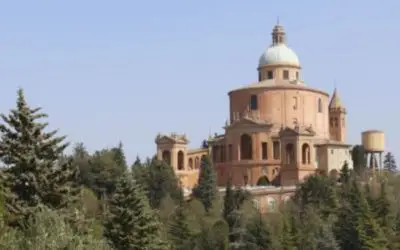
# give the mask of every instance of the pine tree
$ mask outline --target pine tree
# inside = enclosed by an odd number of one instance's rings
[[[335,230],[336,238],[341,242],[339,242],[341,249],[345,250],[360,249],[387,249],[387,241],[378,223],[376,222],[372,212],[363,194],[359,189],[357,182],[353,179],[348,194],[345,198],[346,200],[341,209],[339,209],[338,218]]]
[[[284,250],[296,250],[297,241],[296,239],[295,224],[293,215],[289,212],[285,212],[282,223],[282,230],[280,235],[280,239],[281,249]]]
[[[391,172],[395,172],[397,168],[397,165],[394,156],[391,152],[387,152],[384,159],[384,168],[389,171]]]
[[[119,142],[118,146],[111,149],[114,153],[114,160],[117,164],[119,166],[124,169],[128,168],[127,167],[126,159],[124,151],[122,142]]]
[[[177,206],[173,214],[172,219],[168,226],[168,235],[171,242],[174,250],[183,250],[190,249],[190,245],[192,241],[191,231],[188,224],[185,212],[185,203],[183,197]]]
[[[16,108],[11,110],[7,116],[3,114],[1,117],[4,123],[0,125],[1,140],[0,141],[0,158],[7,168],[0,172],[0,177],[2,182],[7,211],[13,218],[12,225],[20,225],[21,219],[25,218],[33,213],[36,207],[41,203],[55,209],[68,209],[79,200],[80,189],[77,184],[78,180],[78,167],[69,161],[65,162],[60,161],[64,150],[69,144],[64,142],[66,136],[56,137],[57,131],[45,132],[48,123],[41,123],[40,120],[48,116],[40,112],[42,108],[32,108],[28,106],[24,96],[23,90],[19,88]]]
[[[261,214],[262,213],[258,213],[253,217],[252,217],[246,228],[247,228],[246,247],[246,249],[263,250],[274,250],[274,246],[272,240],[273,242],[271,231],[268,225],[265,221]]]
[[[203,204],[207,213],[211,208],[213,202],[217,195],[216,178],[214,169],[208,156],[207,156],[202,159],[200,172],[197,186],[193,190],[193,196],[199,199]]]
[[[115,192],[113,194],[109,202],[109,212],[104,227],[104,235],[108,240],[116,249],[139,250],[143,249],[148,250],[168,249],[166,244],[162,241],[160,229],[161,225],[156,216],[150,207],[147,198],[139,184],[134,181],[129,175],[127,175],[120,178],[117,183]]]

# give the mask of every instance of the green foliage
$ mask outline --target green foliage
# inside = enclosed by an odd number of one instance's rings
[[[211,209],[213,202],[217,195],[216,178],[215,171],[208,156],[203,158],[201,163],[200,170],[199,178],[197,186],[193,190],[193,196],[199,199],[203,203],[204,207],[207,212]]]
[[[170,166],[163,161],[160,161],[153,159],[147,169],[146,174],[142,173],[142,177],[145,178],[145,182],[147,194],[151,207],[155,209],[160,207],[161,201],[166,197],[170,196],[173,201],[180,201],[183,195],[182,190],[179,186],[177,178],[171,166]]]
[[[118,180],[115,192],[109,202],[109,209],[108,216],[105,223],[104,233],[105,237],[109,240],[116,249],[130,249],[135,250],[148,249],[155,250],[167,249],[167,245],[163,241],[161,237],[160,223],[155,213],[150,207],[146,196],[141,186],[132,179],[129,175],[125,175]]]
[[[397,165],[394,156],[391,152],[389,152],[385,154],[384,161],[384,168],[389,171],[391,172],[395,172],[397,169]]]
[[[0,125],[1,138],[0,143],[0,159],[7,167],[0,172],[0,177],[3,187],[2,191],[5,199],[7,213],[9,222],[13,225],[23,226],[26,219],[33,214],[36,208],[39,204],[43,204],[51,208],[67,210],[70,206],[78,201],[80,192],[79,184],[77,183],[78,177],[78,168],[69,161],[60,161],[64,150],[69,144],[64,142],[65,136],[57,137],[57,130],[46,132],[45,130],[48,124],[39,121],[48,116],[44,113],[40,113],[41,108],[30,108],[25,100],[23,90],[19,88],[18,93],[16,108],[11,110],[7,116],[3,114],[1,117],[4,123]]]
[[[361,145],[356,145],[352,148],[351,153],[353,164],[354,170],[358,173],[360,174],[364,172],[366,168],[366,164],[365,153],[364,147]]]
[[[261,214],[258,214],[251,219],[247,226],[246,240],[245,241],[246,249],[263,250],[274,250],[275,245],[273,241],[274,241],[274,235],[272,235],[270,227],[265,220]]]
[[[168,234],[171,244],[172,242],[173,249],[178,250],[183,250],[190,249],[192,242],[192,236],[190,227],[187,220],[184,201],[182,200],[176,207],[172,214],[172,218],[168,225]]]

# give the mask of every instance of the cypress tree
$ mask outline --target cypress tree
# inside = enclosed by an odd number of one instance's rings
[[[202,159],[200,171],[199,178],[197,186],[193,190],[193,196],[199,199],[203,204],[207,213],[211,208],[214,200],[217,196],[216,177],[214,169],[208,156],[207,156]]]
[[[147,198],[144,193],[142,187],[129,176],[127,175],[120,178],[117,183],[115,192],[113,194],[109,202],[109,208],[108,217],[105,223],[104,235],[116,249],[139,250],[159,250],[168,249],[168,245],[163,242],[160,229],[161,225],[156,215],[150,207]]]
[[[47,118],[47,114],[41,113],[41,108],[32,108],[28,106],[24,96],[23,90],[19,88],[18,93],[16,108],[11,110],[7,116],[2,113],[1,117],[4,123],[0,125],[1,140],[0,141],[0,158],[7,168],[3,169],[0,174],[1,181],[4,188],[4,195],[7,211],[14,220],[10,222],[13,225],[20,225],[20,220],[32,214],[37,206],[41,203],[55,209],[66,209],[70,207],[79,200],[80,189],[77,184],[78,180],[78,167],[70,161],[60,161],[64,150],[69,144],[64,142],[65,136],[56,136],[57,130],[46,132],[45,130],[48,124],[40,122],[41,118]]]
[[[235,196],[234,191],[232,188],[231,179],[229,178],[227,182],[224,199],[223,213],[223,217],[227,223],[229,230],[229,241],[232,242],[234,241],[232,232],[236,220],[234,212],[236,208],[235,201]]]

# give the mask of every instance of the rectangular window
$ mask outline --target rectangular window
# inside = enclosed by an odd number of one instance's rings
[[[289,71],[288,70],[284,70],[283,73],[283,79],[287,80],[288,78],[289,80]]]
[[[262,159],[265,160],[268,158],[267,143],[268,142],[262,142]]]
[[[280,158],[280,145],[279,141],[274,141],[273,144],[273,156],[274,160],[279,160]]]
[[[258,109],[258,105],[257,100],[258,102],[257,97],[257,95],[252,95],[250,101],[250,109],[252,110],[256,110]]]
[[[297,97],[293,97],[293,109],[296,110],[297,110],[298,104],[298,98]]]
[[[267,74],[267,79],[273,79],[273,71],[268,71]]]
[[[296,80],[299,80],[299,72],[296,72]]]
[[[232,159],[232,144],[229,144],[228,147],[228,160],[231,161]]]

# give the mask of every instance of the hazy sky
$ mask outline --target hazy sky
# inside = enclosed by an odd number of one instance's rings
[[[0,112],[6,112],[15,105],[16,90],[19,86],[24,88],[30,105],[43,107],[48,114],[51,127],[57,128],[73,142],[83,141],[90,151],[117,144],[120,139],[124,144],[129,161],[133,160],[136,155],[149,156],[155,152],[154,138],[158,132],[180,132],[188,134],[192,147],[197,147],[210,132],[220,132],[228,115],[228,90],[256,81],[258,58],[271,41],[270,34],[278,15],[287,33],[289,46],[298,54],[303,68],[302,77],[308,86],[319,88],[331,93],[336,79],[340,95],[347,109],[348,141],[355,144],[361,141],[361,131],[368,129],[380,129],[386,131],[387,149],[399,156],[400,139],[399,122],[396,116],[400,108],[399,82],[400,62],[400,1],[341,0],[329,1],[204,0],[200,1],[150,1],[103,1],[97,0],[37,1],[0,1]]]

